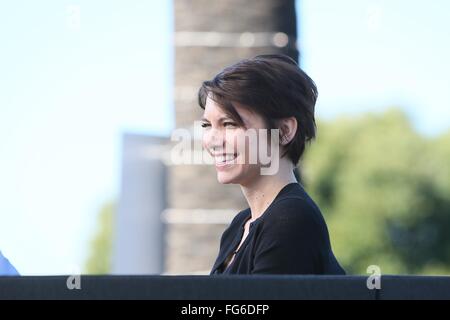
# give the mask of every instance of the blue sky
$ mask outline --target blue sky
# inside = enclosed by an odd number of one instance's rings
[[[167,135],[173,129],[172,88],[172,1],[108,1],[104,0],[52,1],[0,1],[0,195],[0,249],[23,274],[45,274],[68,273],[74,265],[83,266],[87,253],[89,240],[94,230],[98,211],[104,202],[116,198],[118,191],[121,132],[128,131]],[[419,131],[432,137],[450,128],[450,64],[446,61],[450,55],[450,23],[446,16],[450,8],[449,1],[378,1],[358,0],[335,1],[303,0],[297,7],[300,17],[299,32],[303,67],[317,83],[320,94],[316,112],[320,118],[332,118],[339,115],[382,110],[390,105],[404,108]]]
[[[170,2],[157,1],[84,1],[0,1],[0,37],[2,45],[0,64],[0,167],[0,249],[18,268],[19,272],[29,274],[68,273],[75,264],[82,267],[90,237],[95,227],[97,213],[104,202],[117,197],[118,189],[121,132],[126,131],[168,134],[173,126],[171,104],[172,51],[170,46],[172,22]],[[79,29],[72,19],[74,12],[69,5],[79,5],[80,13]]]
[[[344,0],[340,1],[320,1],[309,0],[301,1],[297,7],[301,17],[300,34],[301,47],[303,51],[302,65],[318,85],[320,98],[317,107],[318,117],[331,118],[342,113],[356,113],[362,111],[377,111],[390,106],[403,107],[419,132],[429,135],[436,135],[448,129],[450,125],[450,64],[447,59],[450,55],[450,23],[448,19],[450,3],[444,0],[422,1],[389,0],[363,1]]]

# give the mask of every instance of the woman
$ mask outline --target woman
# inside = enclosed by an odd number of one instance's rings
[[[210,81],[203,82],[198,95],[200,108],[204,109],[202,121],[203,133],[203,146],[215,160],[218,182],[225,184],[239,184],[250,207],[238,213],[221,237],[220,250],[210,274],[346,274],[332,253],[327,227],[319,209],[296,179],[295,169],[304,151],[306,143],[315,137],[314,107],[318,95],[315,84],[293,59],[283,55],[261,55],[240,62],[224,69]],[[249,131],[263,132],[257,139],[244,144],[235,142],[247,135]],[[261,149],[270,150],[270,163],[262,162]],[[268,165],[277,164],[270,174],[261,174]],[[258,155],[257,161],[248,161],[254,153]]]

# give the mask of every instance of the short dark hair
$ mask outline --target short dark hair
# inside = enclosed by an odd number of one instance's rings
[[[298,65],[293,59],[285,55],[277,54],[261,55],[240,61],[224,69],[211,80],[203,82],[198,93],[198,103],[204,110],[208,96],[214,101],[240,126],[245,125],[233,105],[233,101],[240,104],[263,117],[269,129],[277,128],[277,120],[294,116],[298,124],[297,131],[293,139],[285,146],[286,150],[282,156],[287,155],[296,166],[304,151],[306,143],[315,138],[316,128],[314,113],[314,109],[318,94],[315,83]]]

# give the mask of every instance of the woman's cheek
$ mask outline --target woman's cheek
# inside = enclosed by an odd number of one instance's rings
[[[202,147],[207,150],[207,151],[209,154],[211,149],[210,146],[210,141],[211,137],[210,136],[209,131],[204,131],[202,135]]]
[[[226,130],[225,133],[225,153],[233,153],[236,151],[235,142],[236,137],[235,133],[231,130]]]

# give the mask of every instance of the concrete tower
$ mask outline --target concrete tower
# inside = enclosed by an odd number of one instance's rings
[[[193,122],[200,119],[202,111],[197,104],[197,91],[203,81],[211,78],[223,68],[244,58],[248,58],[259,54],[280,53],[286,54],[297,60],[295,0],[225,0],[221,1],[199,0],[174,0],[174,10],[175,32],[174,36],[175,56],[175,86],[174,91],[176,127],[192,129]],[[220,236],[226,226],[237,212],[248,207],[239,187],[235,185],[222,185],[217,182],[214,166],[208,165],[170,165],[168,171],[168,208],[164,213],[164,219],[167,224],[165,272],[170,274],[183,273],[208,272],[218,252]]]

